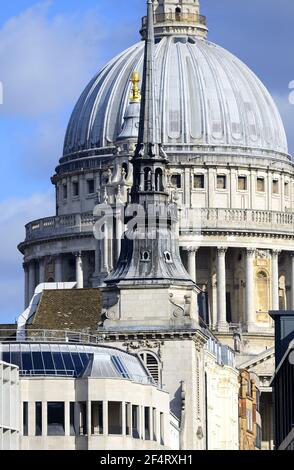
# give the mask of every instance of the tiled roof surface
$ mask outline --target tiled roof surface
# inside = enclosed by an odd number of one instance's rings
[[[35,329],[63,330],[82,331],[87,329],[92,333],[96,331],[101,317],[101,292],[97,289],[73,289],[71,290],[47,290],[43,292],[40,302],[38,307],[31,327]]]

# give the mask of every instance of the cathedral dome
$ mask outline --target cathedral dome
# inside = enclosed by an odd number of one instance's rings
[[[287,153],[287,142],[283,124],[276,106],[269,93],[253,72],[236,57],[221,47],[212,43],[201,37],[171,35],[156,38],[156,53],[155,64],[157,78],[156,82],[158,107],[158,130],[160,140],[167,149],[184,151],[189,150],[197,151],[197,146],[215,148],[220,152],[232,152],[232,147],[241,149],[242,153],[251,152],[254,148],[257,152],[264,151]],[[133,72],[137,70],[142,77],[144,43],[140,42],[122,53],[107,64],[85,89],[78,102],[71,117],[65,138],[64,155],[69,157],[96,149],[113,145],[118,139],[122,129],[123,120],[129,101],[131,90],[130,80]]]

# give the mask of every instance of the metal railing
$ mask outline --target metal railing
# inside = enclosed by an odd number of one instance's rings
[[[75,371],[71,370],[59,370],[43,369],[38,370],[34,369],[35,370],[20,370],[19,372],[20,376],[25,377],[34,377],[38,376],[55,377],[61,377],[61,376],[65,377],[69,377],[73,378],[75,375]]]
[[[33,329],[28,329],[24,331],[9,329],[0,329],[0,343],[15,342],[20,343],[24,342],[37,343],[56,343],[79,344],[97,345],[103,343],[103,337],[98,335],[94,335],[89,333],[72,331],[65,330]]]
[[[154,24],[161,23],[183,23],[188,24],[201,25],[206,26],[206,17],[202,15],[195,13],[194,14],[190,13],[176,13],[159,14],[154,15]],[[142,18],[142,26],[144,29],[147,25],[147,18],[146,16]]]

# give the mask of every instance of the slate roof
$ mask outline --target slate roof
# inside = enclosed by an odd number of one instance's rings
[[[101,292],[97,289],[72,289],[70,290],[49,290],[43,291],[36,313],[29,328],[37,329],[60,330],[82,331],[87,330],[92,333],[96,332],[98,324],[101,318]]]

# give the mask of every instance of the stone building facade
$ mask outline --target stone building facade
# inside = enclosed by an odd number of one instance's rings
[[[220,340],[236,350],[238,365],[254,362],[273,346],[273,324],[267,310],[294,307],[294,214],[294,174],[284,129],[279,113],[269,93],[251,70],[229,52],[207,40],[206,19],[200,15],[199,1],[154,1],[155,68],[156,134],[169,161],[166,172],[166,191],[179,207],[179,239],[181,258],[203,301],[199,315]],[[140,114],[140,81],[143,77],[144,42],[139,42],[112,60],[90,83],[81,96],[73,112],[66,134],[63,154],[52,178],[56,191],[56,215],[28,223],[25,241],[18,246],[24,257],[25,287],[25,306],[29,304],[37,285],[44,282],[76,282],[78,288],[101,287],[106,277],[114,273],[121,251],[121,241],[125,229],[123,207],[129,201],[133,180],[133,158],[138,138]],[[97,219],[94,209],[98,203],[105,203],[114,210],[114,218],[105,225],[105,239],[97,241],[92,232]],[[198,333],[190,341],[178,345],[186,348],[193,369],[196,360],[203,361],[203,355],[197,356],[193,345],[203,342]],[[261,409],[270,410],[270,386],[265,386],[261,398]],[[147,19],[143,18],[141,30],[144,39],[147,34]],[[270,447],[272,440],[270,436],[263,445]],[[260,370],[260,378],[268,375]]]
[[[239,381],[239,422],[240,444],[240,450],[260,450],[261,448],[262,431],[260,409],[260,393],[258,381],[258,377],[251,373],[245,370],[240,372]]]

